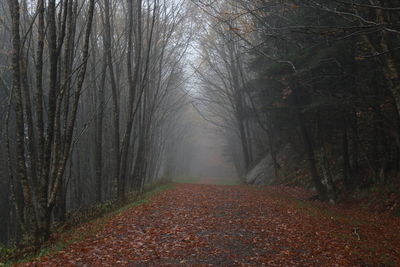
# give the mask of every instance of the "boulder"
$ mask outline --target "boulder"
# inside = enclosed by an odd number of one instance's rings
[[[254,166],[250,168],[246,175],[245,180],[247,184],[262,185],[268,185],[272,183],[275,179],[275,173],[272,158],[270,154],[267,154],[267,155],[260,159]]]

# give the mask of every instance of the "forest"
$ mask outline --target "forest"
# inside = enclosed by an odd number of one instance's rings
[[[226,176],[238,181],[237,193],[243,197],[243,202],[264,201],[252,187],[276,186],[283,195],[304,196],[323,205],[344,205],[348,199],[362,196],[370,201],[377,188],[386,188],[379,200],[392,215],[400,215],[400,5],[396,0],[9,0],[3,0],[0,6],[0,248],[32,246],[38,249],[49,242],[59,226],[68,223],[75,215],[89,213],[106,206],[121,207],[153,187],[181,177],[198,176],[206,179]],[[193,199],[203,200],[197,190],[206,190],[204,194],[222,201],[237,202],[228,193],[225,200],[219,199],[224,190],[212,187],[178,187],[177,192],[191,205],[197,205],[186,192],[193,190]],[[197,263],[185,260],[167,263],[173,266]],[[400,263],[399,253],[393,256],[392,266]],[[396,235],[393,241],[399,249],[400,237]],[[350,260],[338,266],[354,266]],[[69,266],[54,261],[51,266]],[[354,226],[352,235],[361,238]],[[178,201],[172,194],[164,199]],[[219,152],[211,155],[210,148]]]

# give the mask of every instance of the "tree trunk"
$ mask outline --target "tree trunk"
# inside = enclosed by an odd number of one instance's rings
[[[350,180],[350,168],[349,149],[348,134],[348,130],[346,118],[346,114],[343,112],[342,122],[343,124],[343,142],[342,140],[343,152],[343,178],[344,184],[347,190],[349,190],[351,181]]]
[[[11,32],[12,30],[12,57],[11,61],[12,75],[12,95],[16,124],[16,132],[15,136],[16,143],[17,175],[17,181],[21,183],[23,199],[23,210],[21,211],[23,216],[24,217],[19,219],[22,220],[25,234],[33,234],[37,228],[36,213],[34,210],[34,205],[32,197],[33,192],[29,184],[26,167],[25,146],[24,138],[25,138],[24,130],[25,130],[24,124],[25,125],[23,109],[21,78],[21,53],[20,26],[20,10],[18,0],[8,0],[12,22]]]
[[[112,38],[111,25],[110,16],[111,18],[110,4],[109,0],[104,0],[104,19],[105,23],[104,28],[104,33],[103,40],[105,49],[106,57],[106,63],[108,68],[110,79],[112,93],[113,109],[113,121],[114,125],[113,142],[113,165],[114,177],[117,182],[119,189],[120,171],[120,166],[121,162],[120,159],[121,155],[120,146],[120,106],[119,95],[115,76],[112,55]]]
[[[297,119],[304,145],[305,152],[306,152],[309,171],[310,174],[318,195],[319,199],[323,201],[327,200],[327,192],[325,187],[321,181],[321,177],[319,175],[317,170],[314,149],[312,141],[306,127],[304,116],[302,112],[298,92],[298,87],[294,91],[294,96],[295,104],[298,109],[296,113],[297,115]]]

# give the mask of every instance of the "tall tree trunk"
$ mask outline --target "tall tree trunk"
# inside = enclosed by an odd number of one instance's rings
[[[346,113],[344,111],[343,114],[342,118],[343,136],[343,142],[342,140],[343,154],[343,179],[345,187],[349,190],[350,188],[350,182],[351,184],[350,178],[351,174],[350,169],[349,147],[348,136],[348,130],[346,117]]]
[[[95,169],[96,191],[96,199],[99,204],[103,201],[102,193],[103,191],[103,179],[102,175],[103,161],[102,157],[103,149],[102,150],[103,144],[103,122],[105,103],[104,89],[105,85],[106,69],[107,68],[106,61],[106,56],[105,54],[101,74],[101,81],[99,86],[99,90],[97,98],[99,99],[99,103],[97,106],[98,110],[96,116],[96,125],[95,156],[94,154],[95,160]]]
[[[112,46],[111,17],[110,3],[109,0],[104,0],[104,15],[105,27],[103,40],[105,49],[106,57],[106,63],[108,68],[110,79],[112,93],[113,109],[113,121],[114,125],[113,142],[113,158],[114,176],[119,187],[120,171],[120,159],[121,155],[120,146],[120,106],[119,95],[115,76],[113,63],[112,52]],[[127,5],[130,6],[130,4]]]
[[[305,152],[306,152],[309,171],[311,177],[317,192],[319,198],[324,201],[327,200],[327,191],[325,187],[321,181],[321,178],[319,174],[316,166],[316,162],[314,149],[313,144],[307,129],[305,121],[303,112],[301,108],[298,92],[298,87],[294,91],[294,96],[295,104],[298,109],[296,113],[297,115],[297,119],[304,145]]]
[[[34,233],[37,225],[31,220],[36,217],[33,213],[32,191],[29,184],[26,167],[25,147],[24,138],[25,138],[24,131],[24,123],[25,125],[24,117],[21,80],[21,54],[20,25],[20,9],[18,0],[8,0],[12,23],[11,31],[12,37],[12,57],[11,61],[12,75],[12,95],[16,124],[16,132],[15,136],[16,144],[17,173],[16,172],[17,181],[21,183],[23,198],[23,218],[20,218],[23,222],[24,229],[25,233],[30,234]]]

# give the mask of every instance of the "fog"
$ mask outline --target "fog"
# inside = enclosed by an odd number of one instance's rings
[[[229,146],[226,141],[220,128],[213,125],[202,118],[198,111],[189,105],[180,119],[178,126],[175,130],[178,138],[173,144],[169,154],[170,160],[167,160],[171,166],[164,166],[164,172],[165,176],[173,177],[178,180],[205,183],[235,183],[239,178],[232,160],[228,152]]]
[[[191,176],[202,178],[211,178],[216,179],[220,178],[225,180],[230,179],[234,180],[238,178],[235,172],[233,163],[224,152],[227,146],[223,138],[213,126],[211,126],[206,122],[199,121],[197,124],[197,130],[193,135],[194,142],[193,147],[194,152],[192,156],[193,157],[191,162],[189,174]]]

